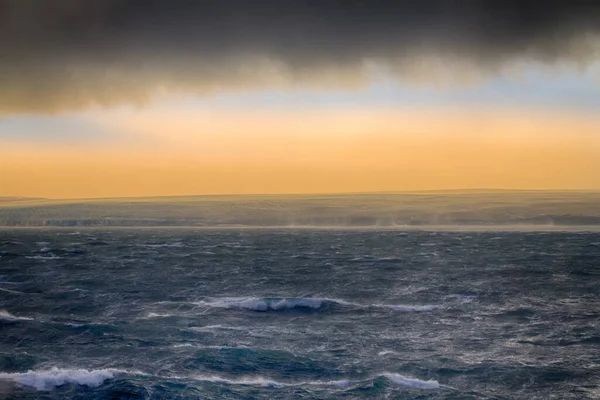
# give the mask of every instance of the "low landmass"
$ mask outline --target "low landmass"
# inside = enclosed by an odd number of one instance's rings
[[[453,190],[420,192],[319,195],[238,195],[86,199],[58,199],[5,197],[0,200],[0,227],[148,227],[165,226],[223,227],[234,226],[263,227],[388,227],[453,226],[600,226],[600,192],[576,191]]]

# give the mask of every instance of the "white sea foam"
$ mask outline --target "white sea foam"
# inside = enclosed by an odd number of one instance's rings
[[[390,350],[385,350],[378,353],[378,356],[395,355],[399,354],[398,352]]]
[[[335,386],[344,388],[349,386],[356,382],[357,381],[345,380],[333,380],[335,381],[317,382],[308,382],[310,383],[320,385]]]
[[[47,256],[36,255],[34,256],[26,256],[25,258],[29,259],[42,260],[50,260],[61,259],[62,257],[57,256],[53,255]]]
[[[82,385],[90,387],[97,387],[104,383],[106,380],[114,378],[115,373],[126,372],[114,369],[87,370],[83,369],[67,369],[51,368],[53,369],[42,371],[30,371],[23,373],[0,373],[0,380],[10,380],[24,386],[32,387],[38,390],[42,390],[46,391],[67,384],[73,384]]]
[[[210,382],[231,384],[236,385],[246,385],[255,386],[270,387],[281,388],[287,385],[286,384],[273,380],[258,376],[256,377],[248,377],[236,379],[230,379],[213,375],[198,375],[193,378],[197,380]]]
[[[215,325],[210,325],[199,327],[191,327],[190,330],[202,332],[208,331],[219,330],[243,331],[247,329],[245,329],[241,327],[232,326],[217,324]]]
[[[439,307],[432,305],[392,305],[376,304],[375,307],[380,307],[389,308],[396,311],[409,312],[417,312],[430,311],[434,310]]]
[[[175,344],[171,346],[174,348],[190,348],[188,347],[199,349],[215,349],[219,350],[228,349],[233,349],[248,348],[244,346],[230,347],[231,346],[210,345],[204,345],[192,343],[178,343],[180,344]]]
[[[394,373],[383,373],[382,376],[394,383],[400,385],[412,388],[419,389],[435,389],[440,388],[439,382],[435,380],[418,380],[420,379],[406,377],[402,375]]]
[[[147,316],[146,318],[166,318],[171,317],[174,315],[172,314],[166,314],[156,313],[150,312]]]
[[[33,318],[21,317],[16,316],[12,314],[5,310],[0,310],[0,320],[10,321],[25,320],[33,320]]]
[[[224,298],[212,301],[204,301],[196,302],[197,305],[211,307],[237,309],[245,309],[255,311],[276,311],[297,308],[305,308],[316,309],[321,308],[324,302],[324,299],[314,298],[300,298],[276,299],[250,297],[252,298]]]
[[[381,257],[376,260],[384,262],[389,262],[402,261],[402,259],[398,257]]]
[[[259,376],[242,377],[235,379],[226,378],[215,375],[200,375],[193,377],[193,379],[202,381],[218,383],[223,383],[231,385],[239,385],[256,386],[276,388],[280,388],[292,386],[334,386],[344,388],[359,381],[344,380],[324,381],[312,381],[290,382],[282,382]]]
[[[227,378],[215,375],[198,375],[191,378],[193,379],[208,382],[229,384],[230,385],[242,385],[280,388],[292,386],[334,386],[340,388],[346,388],[352,385],[383,377],[395,384],[416,389],[435,389],[440,388],[440,384],[435,380],[421,380],[414,378],[406,377],[402,375],[394,373],[385,373],[361,380],[350,380],[346,379],[342,380],[320,381],[282,382],[260,376],[255,376],[235,378]]]

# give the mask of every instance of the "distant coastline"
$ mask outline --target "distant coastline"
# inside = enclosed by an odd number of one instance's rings
[[[514,230],[533,229],[537,230],[588,229],[600,226],[600,192],[570,191],[531,191],[468,190],[464,191],[446,191],[387,193],[296,195],[241,195],[90,199],[44,199],[4,198],[0,205],[0,227],[67,227],[71,228],[100,227],[131,227],[148,228],[187,227],[198,228],[331,229],[440,230],[470,229],[475,230]]]
[[[407,232],[415,231],[428,232],[542,232],[600,232],[600,224],[598,225],[563,225],[559,226],[541,225],[446,225],[398,226],[388,227],[366,226],[351,227],[339,226],[255,226],[243,225],[237,226],[233,225],[215,226],[187,226],[183,225],[173,226],[86,226],[0,226],[0,231],[19,230],[47,230],[66,231],[81,230],[85,231],[102,230],[181,230],[208,231],[230,231],[234,230],[243,231],[308,231],[340,231]]]

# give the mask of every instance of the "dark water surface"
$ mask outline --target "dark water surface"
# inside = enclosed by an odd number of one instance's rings
[[[442,399],[600,399],[600,233],[441,232],[266,230],[62,230],[0,230],[0,393],[0,397],[19,399],[153,399],[194,398],[217,399],[352,399],[357,398]]]

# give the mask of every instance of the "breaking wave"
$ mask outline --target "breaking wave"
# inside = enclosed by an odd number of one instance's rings
[[[435,380],[418,380],[420,379],[406,377],[402,375],[394,373],[385,373],[381,375],[393,383],[400,385],[417,389],[435,389],[440,388],[439,382]]]
[[[45,391],[68,384],[73,384],[91,387],[97,387],[103,384],[106,380],[113,379],[115,374],[124,371],[113,369],[103,369],[90,371],[85,369],[65,369],[54,368],[44,371],[30,371],[23,373],[0,373],[0,380],[8,380],[13,381],[21,385]]]
[[[315,310],[330,307],[343,307],[366,308],[387,308],[395,311],[408,312],[414,312],[431,311],[439,307],[434,305],[402,305],[380,304],[364,304],[349,302],[344,300],[327,298],[283,298],[235,297],[227,297],[194,302],[193,304],[204,307],[250,310],[259,312],[276,311],[295,309],[304,309]]]
[[[347,379],[327,381],[282,382],[260,376],[245,377],[237,378],[227,378],[215,375],[200,375],[192,377],[195,380],[232,385],[258,386],[263,387],[280,388],[292,386],[332,386],[340,388],[345,388],[355,385],[365,383],[381,378],[387,379],[390,383],[401,386],[417,389],[437,389],[441,387],[438,381],[434,380],[423,380],[407,377],[399,374],[386,372],[369,378],[361,380],[353,380]]]
[[[52,368],[44,371],[30,371],[22,373],[0,373],[0,380],[7,380],[15,382],[20,385],[33,388],[40,391],[48,391],[67,384],[78,385],[95,388],[100,386],[106,381],[114,378],[116,374],[123,373],[127,374],[132,372],[115,369],[101,369],[97,370]],[[382,373],[367,379],[359,380],[351,380],[347,379],[327,381],[317,381],[283,382],[260,376],[251,376],[236,378],[228,378],[216,375],[199,375],[191,377],[171,377],[182,379],[191,379],[200,381],[233,385],[257,386],[261,387],[280,388],[292,386],[332,386],[340,388],[345,388],[353,385],[365,383],[376,379],[383,378],[394,384],[415,389],[438,389],[441,385],[435,380],[422,380],[408,377],[394,373]]]
[[[241,331],[245,331],[246,329],[241,327],[233,326],[229,326],[220,324],[216,324],[214,325],[210,325],[199,327],[194,327],[188,328],[193,331],[203,332],[219,330]]]
[[[40,255],[36,255],[34,256],[26,256],[25,258],[29,259],[40,260],[51,260],[62,259],[62,257],[53,255],[45,256]]]
[[[217,299],[213,301],[202,301],[194,303],[200,306],[235,309],[242,309],[265,312],[266,311],[275,311],[298,308],[311,309],[318,309],[324,306],[327,300],[318,298],[264,298],[252,297],[250,298],[227,298]]]
[[[33,318],[21,317],[16,316],[12,314],[5,310],[0,310],[0,320],[10,321],[27,320],[33,320]]]
[[[394,355],[398,355],[401,353],[395,352],[397,351],[387,350],[383,350],[378,353],[378,356]]]
[[[432,311],[438,308],[438,306],[432,305],[388,305],[378,304],[372,306],[377,307],[389,308],[395,311],[411,312]]]
[[[270,379],[258,376],[259,377],[250,377],[235,379],[230,379],[214,375],[201,375],[193,377],[193,379],[201,381],[219,383],[223,383],[233,385],[245,385],[252,386],[271,387],[280,388],[290,385],[285,383],[280,382]]]
[[[151,312],[144,318],[148,319],[157,318],[168,318],[174,316],[173,314],[165,313],[157,313]]]

